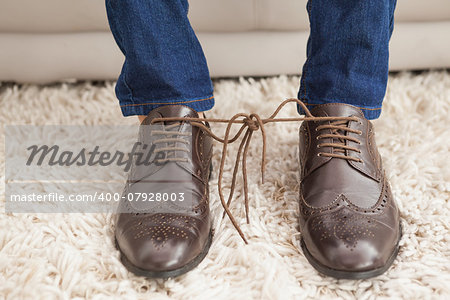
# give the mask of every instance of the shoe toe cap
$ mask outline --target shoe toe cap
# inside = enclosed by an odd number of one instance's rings
[[[357,272],[377,269],[382,267],[385,265],[386,261],[381,251],[373,244],[368,241],[359,241],[355,246],[349,246],[344,243],[337,243],[333,246],[329,246],[324,249],[319,257],[321,257],[321,263],[331,269],[343,271]]]
[[[304,244],[311,257],[319,264],[329,269],[348,272],[360,272],[379,269],[385,267],[389,262],[397,247],[399,236],[399,231],[381,222],[377,222],[374,218],[358,215],[349,215],[337,217],[336,215],[331,217],[322,215],[313,222],[309,223],[302,235]]]
[[[134,268],[152,272],[161,272],[175,270],[183,267],[191,261],[201,253],[206,242],[207,235],[199,235],[197,227],[182,227],[168,226],[164,228],[160,226],[147,226],[141,230],[116,236],[118,246],[124,257],[131,263]]]
[[[187,239],[175,237],[171,237],[164,241],[144,240],[134,247],[124,254],[132,264],[138,268],[156,272],[173,270],[182,267],[196,256],[198,251],[194,241],[191,239]]]

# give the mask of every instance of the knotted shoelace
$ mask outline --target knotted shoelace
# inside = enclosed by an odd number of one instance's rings
[[[166,117],[153,119],[151,123],[176,121],[183,122],[190,122],[191,125],[200,128],[217,141],[223,144],[218,177],[218,191],[221,203],[225,211],[223,216],[227,215],[235,228],[245,243],[249,244],[240,227],[236,221],[229,208],[233,198],[240,161],[242,160],[242,176],[243,182],[245,211],[247,224],[249,224],[249,206],[247,172],[247,156],[250,142],[254,132],[260,130],[262,135],[261,172],[261,177],[262,183],[264,183],[266,160],[266,131],[264,125],[268,123],[281,122],[290,122],[309,121],[320,122],[329,121],[329,124],[321,125],[317,127],[317,131],[330,129],[332,133],[320,134],[317,139],[323,139],[328,138],[333,141],[338,140],[339,142],[324,143],[320,144],[320,148],[330,147],[334,150],[330,153],[321,152],[319,155],[349,160],[360,161],[359,159],[351,156],[345,155],[345,150],[360,152],[357,148],[352,147],[345,145],[345,140],[349,140],[360,144],[359,139],[345,135],[339,133],[342,132],[350,132],[360,134],[362,132],[347,127],[350,121],[360,122],[359,118],[355,117],[314,117],[303,102],[295,98],[291,98],[284,101],[279,105],[272,115],[264,119],[255,113],[248,114],[244,113],[237,113],[230,119],[203,118],[183,117]],[[222,185],[224,168],[229,144],[237,141],[244,131],[245,132],[239,146],[234,165],[233,173],[230,190],[227,201],[225,201]],[[285,118],[276,118],[281,109],[287,104],[294,102],[301,106],[305,113],[305,117]],[[226,123],[227,125],[223,139],[218,137],[202,122],[217,123]],[[241,124],[241,126],[235,135],[230,137],[231,128],[235,124]],[[334,151],[343,154],[335,154]]]

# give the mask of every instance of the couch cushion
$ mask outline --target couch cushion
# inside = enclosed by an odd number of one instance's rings
[[[194,28],[202,32],[230,32],[256,30],[308,30],[308,21],[306,11],[306,0],[190,0],[190,16]],[[104,0],[2,0],[0,12],[0,32],[43,32],[47,33],[60,32],[107,31],[108,27],[104,5]],[[395,19],[399,22],[432,21],[439,21],[450,20],[450,0],[399,0]]]
[[[1,0],[0,13],[0,32],[38,32],[42,33],[61,32],[106,31],[108,27],[106,18],[105,5],[104,0]]]
[[[258,29],[267,30],[291,30],[308,29],[309,22],[306,10],[306,0],[254,0],[256,13],[256,18],[255,23]],[[395,18],[397,22],[411,22],[444,21],[450,20],[450,0],[398,0]],[[193,0],[193,2],[205,2],[210,0]]]

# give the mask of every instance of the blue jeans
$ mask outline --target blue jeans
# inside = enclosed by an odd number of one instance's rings
[[[214,106],[213,87],[203,50],[187,18],[188,6],[187,0],[105,0],[111,30],[118,45],[125,56],[125,61],[116,86],[116,93],[124,116],[148,114],[154,108],[170,104],[182,104],[190,107],[197,111],[209,110]],[[388,74],[389,42],[393,29],[393,17],[396,0],[309,0],[307,6],[310,22],[310,35],[307,47],[307,59],[303,67],[298,97],[310,107],[326,103],[347,103],[361,108],[368,119],[375,119],[380,115],[382,102],[385,94]]]

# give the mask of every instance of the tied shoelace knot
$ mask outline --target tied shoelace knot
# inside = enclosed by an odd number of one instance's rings
[[[328,147],[332,149],[331,153],[319,152],[320,156],[325,156],[349,160],[361,161],[360,159],[345,155],[346,150],[360,152],[357,148],[345,145],[346,139],[360,144],[359,139],[345,135],[345,132],[350,132],[358,134],[362,134],[360,131],[349,128],[349,122],[360,122],[359,117],[314,117],[304,103],[298,99],[292,98],[284,101],[279,105],[272,115],[267,118],[263,119],[257,114],[253,113],[252,114],[240,113],[236,114],[230,119],[201,118],[183,117],[172,117],[156,118],[152,120],[151,124],[170,121],[187,122],[201,129],[217,141],[223,144],[218,177],[218,191],[220,200],[225,212],[223,216],[227,215],[235,228],[245,243],[249,244],[236,220],[232,214],[229,208],[232,201],[236,185],[237,175],[240,163],[242,160],[242,174],[244,194],[244,200],[246,220],[249,225],[249,206],[247,172],[247,158],[250,142],[254,132],[261,130],[262,141],[261,166],[260,170],[262,183],[264,184],[266,159],[266,133],[264,125],[268,123],[302,121],[329,122],[328,124],[319,125],[316,129],[317,131],[328,130],[328,133],[324,133],[318,136],[319,139],[331,139],[332,142],[320,143],[320,148]],[[223,189],[222,185],[225,162],[227,155],[228,145],[238,140],[244,131],[243,137],[240,143],[234,164],[233,174],[231,182],[230,191],[226,202],[223,193]],[[285,118],[276,118],[281,109],[287,104],[294,102],[301,106],[305,113],[305,117]],[[203,122],[216,123],[223,123],[227,124],[224,136],[225,137],[221,138],[214,134]],[[231,135],[231,129],[234,124],[242,124],[236,134]]]

